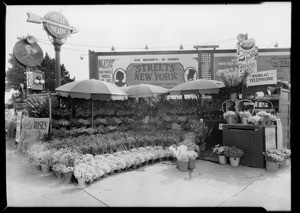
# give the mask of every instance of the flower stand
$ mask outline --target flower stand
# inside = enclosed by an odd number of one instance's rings
[[[41,164],[42,171],[45,175],[46,174],[50,172],[50,167],[46,164]]]
[[[277,172],[278,168],[278,164],[274,162],[268,161],[266,161],[266,171],[271,172]]]
[[[230,165],[234,167],[238,167],[239,166],[240,158],[237,158],[229,157],[230,163]]]
[[[223,164],[227,164],[227,157],[223,155],[218,155],[218,157],[219,163],[225,165]]]
[[[78,183],[77,188],[80,189],[84,189],[86,187],[85,180],[84,178],[77,178]]]
[[[178,161],[178,167],[179,171],[185,172],[188,171],[188,166],[189,162],[187,161],[188,162]]]
[[[188,163],[188,169],[195,169],[196,165],[196,159],[190,159]]]
[[[66,172],[68,173],[63,173],[63,179],[65,183],[71,183],[72,181],[72,176],[73,172]]]

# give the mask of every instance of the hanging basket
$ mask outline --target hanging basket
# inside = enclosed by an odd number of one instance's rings
[[[225,107],[225,111],[224,108],[224,104],[226,104],[226,102],[233,102],[234,104],[234,108],[236,105],[236,101],[234,100],[225,100],[222,104],[222,110],[224,114],[227,112]]]
[[[247,99],[243,99],[239,101],[238,101],[235,106],[235,110],[239,115],[240,110],[241,112],[240,108],[240,104],[244,102],[250,102],[253,107],[251,114],[252,116],[255,110],[255,106],[254,102],[250,101],[252,100]]]

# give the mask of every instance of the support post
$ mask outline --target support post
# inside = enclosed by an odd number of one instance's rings
[[[60,86],[61,86],[61,78],[60,55],[61,48],[62,44],[63,44],[61,39],[54,39],[53,43],[52,44],[54,45],[55,55],[55,88],[56,88]]]

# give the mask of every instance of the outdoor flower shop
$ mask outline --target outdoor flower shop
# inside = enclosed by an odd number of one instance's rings
[[[109,98],[87,99],[76,97],[65,96],[58,93],[51,95],[49,100],[35,94],[28,96],[27,107],[29,118],[49,118],[51,113],[51,126],[50,131],[35,142],[31,141],[18,149],[26,155],[28,161],[44,172],[54,172],[58,179],[62,179],[68,183],[76,182],[81,189],[92,183],[115,173],[132,170],[144,166],[167,160],[174,162],[174,167],[183,172],[194,169],[196,160],[203,159],[203,153],[208,152],[210,156],[214,156],[214,161],[223,164],[229,164],[234,167],[241,165],[264,168],[272,172],[276,168],[284,166],[291,153],[289,149],[278,146],[276,137],[277,119],[274,111],[268,112],[264,110],[255,111],[255,104],[249,99],[232,99],[227,87],[219,88],[218,94],[211,94],[209,99],[202,98],[190,99],[167,99],[163,93],[151,98],[119,98],[112,100],[113,92]],[[267,128],[272,128],[271,135],[269,139],[265,137]],[[21,133],[19,146],[26,137]],[[221,138],[213,137],[216,131],[221,134]],[[209,121],[215,121],[218,125],[216,129]],[[22,126],[25,130],[29,124],[25,121]],[[214,120],[207,118],[209,112]],[[258,164],[257,159],[263,159]],[[256,150],[251,146],[255,144]],[[266,140],[272,140],[272,144]]]

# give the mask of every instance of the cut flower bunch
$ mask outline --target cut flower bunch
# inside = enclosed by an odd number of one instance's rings
[[[182,144],[182,145],[177,146],[175,145],[171,145],[169,148],[169,149],[177,159],[178,161],[187,162],[191,159],[196,159],[198,156],[197,152],[196,152],[193,150],[188,150],[188,148],[187,146]]]
[[[222,146],[219,144],[215,145],[212,149],[213,149],[213,153],[214,153],[221,156],[225,156],[225,153],[228,148],[227,146]]]

